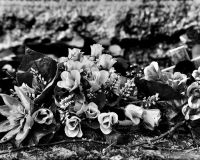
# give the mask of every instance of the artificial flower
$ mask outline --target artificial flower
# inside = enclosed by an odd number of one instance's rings
[[[67,71],[69,71],[76,70],[81,71],[82,65],[82,63],[78,61],[69,60],[65,62],[64,61],[64,66],[65,66]]]
[[[57,86],[61,88],[64,88],[71,92],[72,91],[79,87],[80,83],[80,77],[81,79],[80,72],[77,70],[73,70],[71,71],[64,71],[61,73],[61,77],[62,81],[58,81]]]
[[[42,108],[40,109],[35,112],[34,113],[33,115],[34,121],[40,124],[44,124],[48,125],[52,124],[53,120],[54,120],[54,116],[51,110],[50,110],[46,108]]]
[[[0,123],[0,132],[7,132],[4,136],[0,141],[0,143],[6,142],[7,141],[13,138],[15,138],[15,142],[18,147],[21,143],[27,136],[34,123],[34,121],[31,115],[33,107],[33,104],[30,98],[24,93],[22,89],[16,86],[14,88],[18,97],[20,100],[19,102],[19,100],[15,98],[5,94],[1,94],[1,96],[5,104],[6,105],[0,106],[0,113],[8,119]]]
[[[35,98],[35,90],[27,85],[27,84],[24,83],[18,88],[22,89],[25,94],[29,97]]]
[[[99,109],[98,111],[98,106],[93,102],[92,102],[87,105],[87,109],[85,113],[86,113],[86,117],[92,119],[93,119],[97,118],[100,113]]]
[[[130,104],[126,106],[125,110],[125,114],[133,123],[133,125],[138,125],[140,122],[140,118],[141,120],[144,109],[141,107],[131,104]]]
[[[65,134],[69,137],[82,137],[83,134],[81,128],[81,124],[80,126],[81,119],[75,116],[70,117],[72,118],[66,118],[65,129]]]
[[[78,115],[79,115],[83,113],[87,110],[87,105],[85,105],[85,99],[84,95],[77,95],[75,100],[74,98],[74,102],[75,101],[73,106],[72,107],[72,112],[75,112],[77,116]]]
[[[144,72],[144,79],[150,81],[157,81],[161,80],[162,75],[161,71],[157,62],[152,62],[149,66],[145,67]]]
[[[111,55],[107,54],[103,54],[99,56],[99,62],[98,60],[99,67],[100,65],[103,69],[107,69],[107,70],[111,69],[116,62],[117,62]]]
[[[98,44],[94,44],[90,46],[91,48],[91,56],[96,57],[100,57],[98,56],[102,55],[102,51],[105,49],[101,46],[103,45]]]
[[[160,118],[161,118],[161,114],[159,109],[145,109],[143,112],[142,117],[143,121],[145,124],[146,128],[151,129],[149,130],[153,130],[156,126],[158,126]]]
[[[118,124],[118,116],[117,114],[113,112],[108,112],[110,113],[103,113],[99,114],[98,119],[100,126],[101,131],[105,134],[107,134],[111,133],[112,129],[112,125],[116,124],[117,122]]]
[[[187,77],[185,74],[181,74],[180,72],[175,72],[175,73],[171,75],[171,76],[168,80],[168,84],[174,89],[176,90],[182,86],[182,90],[184,90],[184,86],[186,85]]]
[[[88,81],[91,87],[91,90],[95,92],[96,91],[99,89],[100,89],[101,86],[104,85],[107,80],[108,80],[109,76],[109,72],[104,70],[100,70],[102,71],[92,71],[90,77],[88,77]]]
[[[183,115],[184,115],[186,120],[190,120],[188,119],[192,120],[195,120],[200,119],[200,108],[193,109],[187,104],[183,106],[182,111]]]
[[[72,49],[69,48],[68,51],[68,58],[71,60],[77,61],[80,60],[83,53],[82,51],[81,53],[81,50],[76,48]]]
[[[194,70],[192,74],[192,75],[196,81],[200,81],[200,68],[199,66],[198,70]]]

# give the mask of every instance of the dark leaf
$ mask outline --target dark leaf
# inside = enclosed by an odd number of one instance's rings
[[[135,78],[135,83],[138,90],[138,94],[143,95],[146,97],[148,97],[156,94],[157,92],[159,95],[160,100],[167,100],[178,99],[182,99],[183,97],[183,96],[168,85],[153,81],[148,81],[143,79]]]
[[[95,97],[90,99],[90,101],[95,103],[97,105],[99,110],[100,110],[105,106],[106,102],[106,95],[102,92],[98,92],[100,93],[97,93]]]
[[[44,57],[45,55],[41,53],[34,51],[29,48],[26,48],[25,53],[25,54],[19,67],[18,70],[27,71],[30,69],[34,62],[34,61]]]

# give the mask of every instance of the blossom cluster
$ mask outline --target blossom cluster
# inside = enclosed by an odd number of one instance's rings
[[[118,61],[110,55],[104,53],[104,48],[98,44],[91,45],[91,55],[86,55],[78,49],[69,49],[69,53],[67,57],[62,57],[56,62],[50,58],[43,56],[33,60],[35,63],[30,62],[25,69],[21,68],[17,75],[23,74],[23,76],[32,74],[32,85],[29,85],[24,82],[20,85],[14,87],[12,95],[0,94],[5,105],[0,106],[0,113],[8,119],[0,123],[0,132],[5,132],[5,135],[1,138],[0,143],[14,139],[17,147],[24,143],[38,144],[43,137],[53,137],[57,131],[64,128],[63,133],[70,138],[79,137],[84,137],[85,131],[88,127],[107,135],[117,131],[117,127],[121,125],[125,126],[130,125],[133,127],[142,124],[146,129],[153,130],[157,128],[162,120],[163,116],[162,110],[157,104],[161,102],[166,96],[165,89],[175,96],[170,99],[164,101],[170,103],[177,107],[176,109],[181,111],[174,114],[175,110],[172,115],[166,115],[172,117],[180,112],[186,120],[196,120],[200,119],[200,86],[199,81],[200,69],[194,71],[192,75],[193,81],[188,83],[189,76],[178,72],[172,73],[162,72],[159,67],[157,62],[152,62],[149,66],[145,67],[143,75],[139,79],[143,84],[149,96],[144,96],[140,99],[138,99],[141,89],[136,82],[137,77],[123,76],[115,70],[115,64]],[[53,72],[47,67],[52,67]],[[152,89],[151,85],[157,86]],[[45,71],[36,69],[41,69],[45,68]],[[150,85],[151,92],[148,91]],[[34,65],[37,63],[36,68]]]

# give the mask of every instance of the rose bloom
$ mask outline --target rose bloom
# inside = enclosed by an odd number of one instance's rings
[[[103,68],[108,70],[112,68],[112,67],[116,62],[116,61],[111,55],[107,54],[103,54],[101,55],[100,55],[98,63],[100,67],[101,66]]]
[[[80,83],[80,79],[81,77],[79,71],[75,70],[73,70],[69,72],[68,71],[64,71],[61,73],[61,77],[62,81],[58,81],[57,86],[61,88],[64,88],[71,92],[72,91],[79,87]]]
[[[86,113],[86,117],[92,119],[93,119],[97,118],[100,113],[99,109],[98,111],[98,106],[94,103],[92,102],[87,105],[87,109],[85,113]]]
[[[36,111],[33,115],[35,122],[39,123],[40,124],[44,124],[48,125],[52,124],[54,117],[52,111],[46,108],[40,108],[40,109]]]
[[[146,128],[151,129],[149,130],[153,130],[155,126],[158,126],[160,118],[161,118],[160,110],[158,109],[145,109],[143,113],[142,118],[145,124]]]
[[[188,104],[191,109],[195,109],[200,108],[200,87],[198,83],[197,82],[193,82],[187,89],[187,96],[189,97],[188,100]]]
[[[145,110],[141,107],[131,104],[127,105],[125,109],[125,113],[126,117],[128,117],[133,123],[133,125],[138,125],[140,122],[141,116],[142,118],[143,110]]]
[[[82,63],[78,61],[69,60],[65,62],[64,61],[64,66],[65,66],[67,71],[76,70],[80,71],[82,68]]]
[[[102,51],[105,49],[101,46],[103,45],[98,44],[94,44],[90,46],[91,48],[91,56],[96,57],[100,57],[98,56],[102,55]]]
[[[145,67],[144,72],[144,78],[149,81],[157,81],[161,79],[162,75],[162,74],[157,62],[152,62],[149,66]]]
[[[104,134],[108,134],[111,133],[112,129],[112,125],[116,124],[117,122],[118,124],[118,116],[117,114],[113,112],[108,112],[110,113],[102,113],[98,116],[98,120],[100,124],[100,128],[101,130]]]
[[[106,70],[102,70],[100,71],[92,71],[90,77],[88,79],[89,84],[90,84],[92,92],[93,91],[98,91],[96,90],[100,89],[101,86],[104,85],[107,80],[108,80],[109,76],[109,72],[105,71]]]
[[[192,75],[196,81],[200,81],[200,68],[199,66],[198,70],[194,70],[192,74]]]
[[[69,48],[68,50],[69,54],[68,52],[68,57],[70,60],[79,61],[81,59],[83,52],[81,52],[81,50],[76,48],[72,49]]]
[[[70,117],[72,118],[68,118],[66,119],[65,130],[65,134],[69,137],[82,137],[83,133],[82,132],[80,123],[81,121],[78,117],[74,116]]]

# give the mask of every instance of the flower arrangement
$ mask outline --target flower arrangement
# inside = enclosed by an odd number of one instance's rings
[[[58,131],[62,131],[67,138],[80,138],[85,136],[85,130],[92,129],[100,134],[109,135],[122,131],[117,129],[120,126],[127,126],[131,127],[140,126],[150,131],[157,130],[164,125],[170,127],[181,120],[185,120],[192,123],[192,122],[200,119],[200,107],[199,103],[200,99],[199,69],[194,71],[192,75],[186,75],[179,73],[172,73],[162,72],[159,68],[157,62],[153,62],[142,71],[135,66],[130,66],[130,72],[127,70],[127,76],[123,76],[115,70],[114,66],[118,61],[110,55],[105,53],[103,48],[100,44],[91,45],[91,55],[86,55],[78,49],[69,49],[69,55],[61,58],[56,61],[40,53],[27,49],[26,53],[16,74],[16,79],[17,83],[11,95],[4,94],[0,94],[4,103],[0,108],[1,115],[5,116],[7,120],[0,122],[0,132],[5,133],[0,141],[0,144],[14,139],[16,146],[38,144],[45,137],[45,142],[49,142]]]

